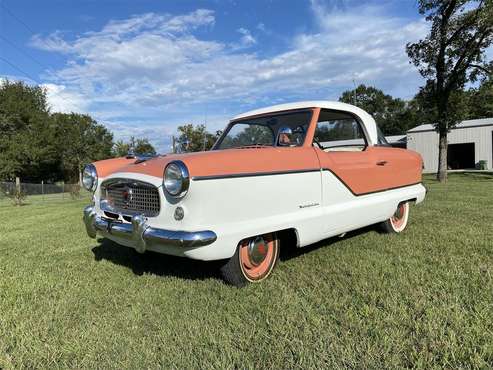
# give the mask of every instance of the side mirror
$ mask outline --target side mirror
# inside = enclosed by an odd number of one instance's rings
[[[291,140],[293,132],[292,132],[291,128],[287,127],[281,127],[278,132],[277,139],[277,145],[280,146],[291,146],[292,144]]]

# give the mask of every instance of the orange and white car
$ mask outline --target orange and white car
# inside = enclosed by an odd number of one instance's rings
[[[140,252],[150,251],[202,260],[224,260],[221,271],[226,281],[238,286],[263,280],[270,274],[278,259],[281,245],[291,244],[301,247],[369,225],[379,223],[384,231],[398,233],[404,230],[408,222],[410,202],[423,202],[426,191],[422,183],[422,160],[418,153],[388,146],[371,115],[357,107],[339,102],[312,101],[279,105],[244,113],[232,119],[212,149],[206,152],[165,155],[148,159],[120,158],[101,161],[88,165],[84,172],[84,186],[94,192],[93,204],[84,209],[84,219],[88,235],[95,238],[97,234]]]

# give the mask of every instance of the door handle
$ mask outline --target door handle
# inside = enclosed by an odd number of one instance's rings
[[[384,160],[382,161],[378,161],[376,164],[376,165],[381,166],[383,166],[387,164],[388,162]]]

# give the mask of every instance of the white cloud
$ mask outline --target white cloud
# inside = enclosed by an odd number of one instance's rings
[[[262,22],[261,22],[257,24],[256,28],[259,30],[263,32],[267,32],[267,29],[264,23]]]
[[[239,43],[237,44],[233,44],[233,49],[247,48],[257,43],[256,39],[254,38],[249,30],[244,28],[240,28],[236,30],[238,31],[237,32],[241,34],[242,36]]]
[[[74,94],[74,99],[84,97],[85,108],[99,116],[115,120],[114,111],[121,117],[132,117],[137,112],[150,117],[166,117],[167,122],[181,118],[182,123],[205,108],[227,106],[236,111],[253,106],[307,98],[337,98],[342,89],[351,88],[353,81],[375,85],[390,93],[406,97],[414,93],[421,82],[414,67],[410,65],[404,49],[406,42],[418,39],[426,33],[427,27],[424,21],[411,22],[387,15],[383,9],[375,6],[360,6],[347,11],[335,8],[328,9],[314,0],[312,7],[318,28],[317,32],[300,34],[294,37],[288,49],[277,55],[262,57],[246,48],[258,43],[247,28],[238,28],[239,38],[234,44],[197,36],[196,29],[213,26],[216,21],[213,11],[202,9],[183,15],[174,16],[151,13],[133,16],[126,20],[110,21],[100,31],[84,33],[72,41],[58,32],[44,38],[36,35],[31,44],[42,49],[66,54],[69,60],[66,66],[54,73],[53,86],[63,86],[63,94]],[[55,100],[54,104],[66,109],[61,102]],[[259,30],[265,29],[265,25],[259,26]]]
[[[64,85],[59,85],[48,83],[40,85],[46,90],[47,99],[49,103],[51,111],[56,112],[70,113],[72,112],[85,113],[87,106],[84,97],[79,94],[72,91],[68,91]]]
[[[127,143],[131,137],[142,138],[148,139],[149,141],[159,153],[167,153],[171,152],[172,139],[173,131],[171,127],[162,125],[149,125],[146,127],[139,124],[130,124],[127,122],[110,122],[112,121],[107,122],[103,121],[107,128],[113,132],[115,141],[121,140]]]

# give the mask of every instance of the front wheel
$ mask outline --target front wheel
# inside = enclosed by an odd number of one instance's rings
[[[279,257],[279,241],[275,233],[269,233],[242,240],[237,247],[235,254],[221,267],[221,273],[224,280],[228,283],[238,287],[245,286],[248,282],[257,283],[267,278],[272,271]]]
[[[381,223],[381,229],[386,233],[399,233],[403,231],[406,227],[408,222],[409,214],[409,202],[403,202],[399,204],[393,216],[389,219]]]

